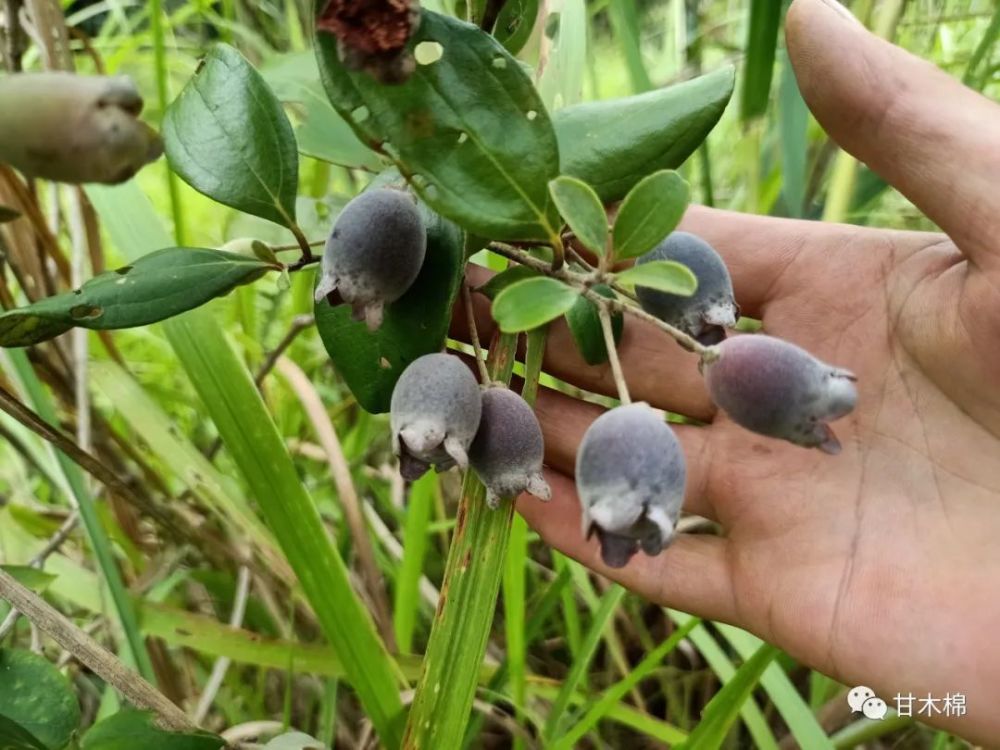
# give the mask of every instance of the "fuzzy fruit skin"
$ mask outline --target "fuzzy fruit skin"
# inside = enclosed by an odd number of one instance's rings
[[[643,402],[608,410],[590,425],[577,452],[576,481],[582,509],[582,526],[585,537],[597,533],[601,546],[601,555],[605,564],[614,568],[623,567],[640,548],[648,555],[656,555],[670,543],[683,502],[686,477],[686,465],[680,445],[673,431],[653,409]]]
[[[826,364],[799,347],[786,341],[761,334],[736,336],[718,345],[718,359],[704,366],[705,379],[712,399],[736,423],[759,434],[783,439],[804,447],[815,447],[829,454],[840,453],[841,445],[827,423],[849,414],[857,402],[856,376],[849,371]]]
[[[405,369],[397,382],[391,398],[390,417],[394,453],[400,458],[400,472],[406,480],[415,481],[434,465],[439,472],[457,465],[464,469],[468,466],[468,452],[480,423],[482,404],[479,385],[471,372],[458,357],[442,353],[420,356]]]
[[[739,308],[736,303],[730,274],[721,257],[707,242],[688,232],[674,231],[655,248],[637,259],[637,265],[653,261],[675,261],[688,267],[697,278],[698,286],[694,295],[686,297],[637,286],[636,293],[642,308],[651,314],[689,334],[703,344],[710,345],[725,339],[725,328],[734,326],[739,318]]]
[[[487,502],[491,508],[497,508],[502,498],[513,498],[526,491],[546,501],[551,500],[551,490],[542,473],[544,446],[542,431],[533,410],[519,395],[505,388],[486,389],[482,394],[482,415],[478,430],[468,453],[470,464],[487,488]]]
[[[118,184],[131,178],[144,166],[162,155],[163,145],[159,135],[148,125],[137,118],[143,107],[143,99],[129,77],[86,76],[67,73],[51,72],[0,76],[0,162],[9,164],[28,176],[72,184],[93,183]]]
[[[389,188],[375,188],[360,194],[350,201],[339,214],[325,248],[319,282],[315,292],[316,302],[338,289],[343,300],[352,306],[354,320],[365,320],[370,330],[374,331],[381,325],[384,305],[394,302],[405,294],[420,273],[426,251],[426,231],[414,198],[409,192]]]

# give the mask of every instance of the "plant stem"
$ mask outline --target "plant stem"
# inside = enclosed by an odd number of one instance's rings
[[[614,337],[610,313],[607,305],[599,304],[598,311],[605,343],[612,372],[621,403],[625,405],[631,404],[631,399],[621,366]]]
[[[473,346],[481,383],[485,386],[490,383],[490,377],[486,365],[483,351],[479,337],[476,322],[471,290],[468,284],[463,279],[462,291],[471,342]]]
[[[19,583],[9,574],[0,568],[0,596],[25,615],[31,622],[82,663],[120,692],[130,703],[141,709],[152,710],[157,714],[165,728],[174,731],[197,731],[197,726],[175,705],[139,675],[126,668],[114,656],[37,595]]]

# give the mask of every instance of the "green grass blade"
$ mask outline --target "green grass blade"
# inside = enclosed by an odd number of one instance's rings
[[[737,669],[704,625],[700,625],[690,632],[689,638],[717,676],[723,683],[727,683],[737,674]],[[744,701],[739,710],[740,715],[753,740],[756,750],[778,750],[778,744],[767,722],[755,701],[749,699]],[[668,610],[670,617],[678,624],[685,624],[692,616],[673,610]]]
[[[715,750],[722,746],[730,729],[742,708],[751,698],[763,672],[780,653],[777,648],[765,643],[758,648],[750,659],[746,660],[707,705],[702,719],[687,739],[677,750]]]
[[[250,375],[225,338],[224,333],[209,309],[204,307],[163,323],[167,337],[232,457],[246,481],[266,521],[295,572],[329,642],[345,666],[346,674],[383,741],[390,749],[399,746],[402,710],[399,670],[376,633],[374,623],[350,585],[346,567],[325,532],[317,509],[303,486],[286,447]],[[118,250],[130,259],[170,242],[144,194],[132,183],[114,188],[89,188],[88,193]]]
[[[681,642],[693,628],[700,624],[700,620],[692,617],[688,622],[676,629],[672,634],[653,650],[623,679],[606,690],[597,701],[578,722],[559,737],[558,741],[553,744],[553,750],[570,750],[610,712],[630,690],[654,671],[665,657]]]
[[[97,508],[87,487],[83,473],[75,463],[60,451],[56,451],[57,461],[76,502],[84,528],[102,576],[107,586],[126,641],[127,650],[141,676],[155,685],[156,679],[151,660],[140,631],[135,610],[115,561],[110,541],[100,519]],[[35,374],[23,348],[8,351],[11,361],[34,409],[43,420],[59,430],[59,423],[54,406]]]
[[[799,746],[817,750],[833,750],[834,746],[805,701],[779,663],[773,663],[766,668],[761,678],[761,684],[777,710],[784,720]],[[717,624],[717,629],[743,659],[748,660],[761,646],[764,642],[747,632],[729,625]]]
[[[653,85],[643,60],[639,35],[639,18],[635,0],[614,0],[609,4],[608,11],[613,31],[625,60],[633,93],[641,93],[652,89]]]
[[[749,11],[750,15],[744,65],[744,74],[740,105],[740,119],[745,122],[762,115],[767,111],[778,38],[778,32],[784,3],[777,0],[752,0]]]
[[[794,73],[786,53],[782,53],[782,71],[779,86],[778,113],[780,136],[780,151],[782,163],[783,194],[789,216],[796,218],[804,216],[808,150],[807,128],[809,113],[797,85]]]
[[[622,586],[614,584],[605,592],[595,613],[589,629],[582,643],[580,653],[574,661],[548,716],[544,732],[547,742],[553,742],[559,733],[562,717],[570,703],[570,699],[588,668],[605,630],[611,621],[618,606],[626,592]]]
[[[412,485],[407,503],[403,542],[403,556],[397,577],[393,610],[394,628],[398,647],[401,653],[412,653],[413,636],[421,605],[419,585],[429,539],[429,527],[436,496],[440,492],[437,474],[429,472]]]

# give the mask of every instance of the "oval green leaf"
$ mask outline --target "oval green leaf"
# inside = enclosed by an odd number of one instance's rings
[[[596,304],[581,295],[565,315],[574,343],[586,363],[590,365],[598,365],[608,361],[608,353]],[[611,316],[612,328],[615,342],[619,344],[625,321],[621,312],[613,312]],[[591,289],[604,297],[615,298],[613,291],[605,285],[596,285]]]
[[[592,188],[584,182],[572,177],[562,176],[549,183],[549,191],[562,217],[581,243],[586,247],[599,255],[605,254],[608,232],[608,224],[606,212],[599,198]]]
[[[472,25],[425,10],[419,28],[409,43],[413,46],[430,41],[441,45],[442,57],[429,64],[419,65],[407,81],[399,85],[383,86],[366,73],[346,71],[339,58],[335,36],[322,32],[317,34],[316,48],[321,76],[329,99],[363,141],[387,154],[423,199],[435,211],[473,233],[494,239],[519,240],[548,240],[555,234],[557,221],[546,184],[559,174],[559,151],[551,122],[531,81],[518,63],[496,40]]]
[[[85,735],[81,744],[82,750],[135,750],[139,747],[143,750],[220,750],[227,745],[222,738],[207,732],[173,733],[162,730],[156,726],[153,715],[149,712],[125,709],[94,725]]]
[[[526,279],[539,277],[542,272],[527,266],[515,265],[491,277],[489,281],[475,290],[493,301],[505,289],[513,284]]]
[[[725,69],[665,88],[626,98],[575,105],[558,111],[552,118],[559,142],[562,172],[581,179],[592,186],[605,203],[621,200],[642,178],[658,170],[677,168],[694,152],[719,120],[733,92],[734,72],[732,68]]]
[[[648,176],[638,183],[628,194],[622,204],[614,224],[613,233],[614,257],[619,260],[637,257],[652,249],[677,227],[687,208],[690,197],[689,186],[677,172],[665,170]]]
[[[28,346],[55,337],[75,326],[95,330],[119,329],[151,324],[190,310],[230,291],[237,286],[254,281],[269,270],[276,270],[279,266],[255,258],[225,251],[200,248],[166,248],[142,257],[132,265],[98,275],[73,292],[50,297],[28,306],[0,313],[0,347]]]
[[[28,651],[0,649],[0,715],[11,721],[49,750],[62,750],[69,742],[81,719],[79,704],[68,680],[46,658]]]
[[[50,750],[29,732],[12,720],[0,715],[0,737],[2,750]]]
[[[419,356],[441,350],[446,338],[453,306],[459,290],[464,264],[463,233],[452,223],[443,219],[420,202],[419,206],[427,229],[427,248],[424,264],[416,280],[403,297],[385,308],[383,322],[377,331],[369,332],[366,325],[352,320],[350,308],[345,305],[331,306],[324,300],[314,305],[317,330],[335,366],[362,408],[372,413],[388,412],[392,390],[405,367]]]
[[[514,333],[534,329],[566,313],[575,303],[579,296],[578,291],[558,280],[548,277],[541,277],[520,281],[511,285],[502,291],[493,302],[492,313],[504,333]]]
[[[22,565],[0,565],[1,569],[16,580],[19,583],[37,593],[43,593],[56,578],[56,576],[34,567]]]
[[[170,166],[193,188],[218,202],[288,227],[295,225],[295,201],[298,184],[298,158],[295,138],[291,125],[278,100],[261,76],[236,49],[219,43],[209,53],[202,65],[166,112],[163,123],[165,150]]]
[[[697,289],[697,278],[690,269],[682,264],[672,261],[651,261],[633,266],[617,274],[616,279],[621,284],[633,287],[640,286],[680,296],[692,296]]]

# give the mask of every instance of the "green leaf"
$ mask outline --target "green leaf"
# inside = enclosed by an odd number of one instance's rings
[[[273,264],[235,253],[204,248],[164,248],[138,259],[134,264],[98,275],[73,292],[50,297],[28,306],[0,314],[0,347],[24,347],[55,337],[75,326],[96,330],[120,329],[151,324],[180,314],[227,293],[237,286],[254,281],[266,272],[278,268]]]
[[[18,725],[48,750],[63,750],[78,727],[81,717],[79,705],[69,681],[55,666],[42,656],[28,651],[3,649],[0,653],[0,714]]]
[[[566,314],[568,326],[576,347],[587,364],[596,365],[606,362],[608,358],[608,352],[605,343],[597,305],[581,295]],[[613,334],[616,343],[620,342],[624,324],[623,314],[615,311],[611,317]],[[596,285],[591,289],[604,297],[615,298],[613,291],[605,285]]]
[[[502,291],[493,302],[492,312],[502,331],[508,333],[530,330],[542,325],[566,313],[575,303],[579,295],[578,291],[558,280],[548,277],[540,277],[521,281],[511,285]]]
[[[512,55],[517,55],[528,41],[536,22],[539,8],[539,0],[507,0],[497,19],[494,35]]]
[[[584,246],[601,256],[605,253],[608,233],[607,215],[599,198],[592,188],[584,182],[575,178],[563,176],[549,182],[549,191],[560,213],[577,238]]]
[[[553,208],[545,186],[559,174],[559,151],[552,125],[535,88],[519,64],[495,39],[469,24],[425,10],[410,45],[432,42],[441,45],[443,55],[435,62],[420,66],[404,84],[383,86],[367,74],[346,71],[339,59],[335,36],[319,32],[316,47],[321,75],[329,100],[363,140],[387,153],[430,208],[471,232],[495,239],[520,240],[547,240],[555,235]]]
[[[419,356],[442,350],[449,326],[453,304],[459,291],[464,263],[463,235],[455,225],[436,215],[421,202],[419,208],[427,230],[427,249],[424,263],[416,280],[403,297],[386,307],[382,325],[372,333],[366,325],[352,320],[350,308],[345,305],[331,306],[324,300],[315,304],[314,308],[318,332],[335,366],[362,407],[372,413],[388,412],[392,390],[403,370]]]
[[[540,277],[541,273],[537,270],[527,266],[515,265],[491,277],[489,281],[475,290],[494,301],[498,294],[513,284],[526,279]]]
[[[55,580],[56,576],[34,567],[21,565],[0,565],[0,569],[7,573],[24,586],[30,589],[36,593],[41,593],[45,591],[51,583]]]
[[[50,750],[29,732],[12,720],[0,715],[0,750]]]
[[[740,106],[740,118],[743,122],[762,115],[767,111],[777,45],[780,22],[784,9],[784,3],[773,0],[752,0],[749,9],[750,18],[747,27],[746,55],[744,61],[744,79],[742,87]]]
[[[562,173],[576,177],[591,185],[604,203],[621,200],[642,178],[658,170],[679,167],[697,148],[719,120],[732,94],[734,79],[733,68],[724,68],[716,72],[665,88],[626,98],[575,105],[558,111],[552,118],[559,142]]]
[[[705,709],[701,720],[684,743],[678,746],[677,750],[715,750],[721,747],[731,726],[735,721],[743,705],[749,698],[765,670],[780,652],[776,647],[764,643],[736,672],[710,701]]]
[[[12,208],[0,204],[0,224],[15,220],[21,216],[20,212]]]
[[[642,180],[629,192],[622,204],[614,224],[613,235],[614,257],[619,260],[637,257],[651,250],[676,228],[687,208],[690,196],[688,185],[677,172],[665,170],[650,175]]]
[[[652,261],[635,265],[617,274],[615,279],[621,284],[633,287],[639,286],[681,296],[692,296],[697,289],[697,278],[686,266],[674,261]]]
[[[83,737],[82,750],[175,750],[219,750],[227,744],[222,738],[207,732],[185,733],[175,733],[164,731],[156,726],[153,714],[149,712],[125,709],[91,727]]]
[[[288,227],[295,225],[295,201],[298,184],[298,158],[295,137],[290,123],[277,99],[260,75],[238,51],[226,44],[218,44],[211,51],[200,68],[166,112],[162,125],[167,158],[172,168],[196,190],[221,203]]]

